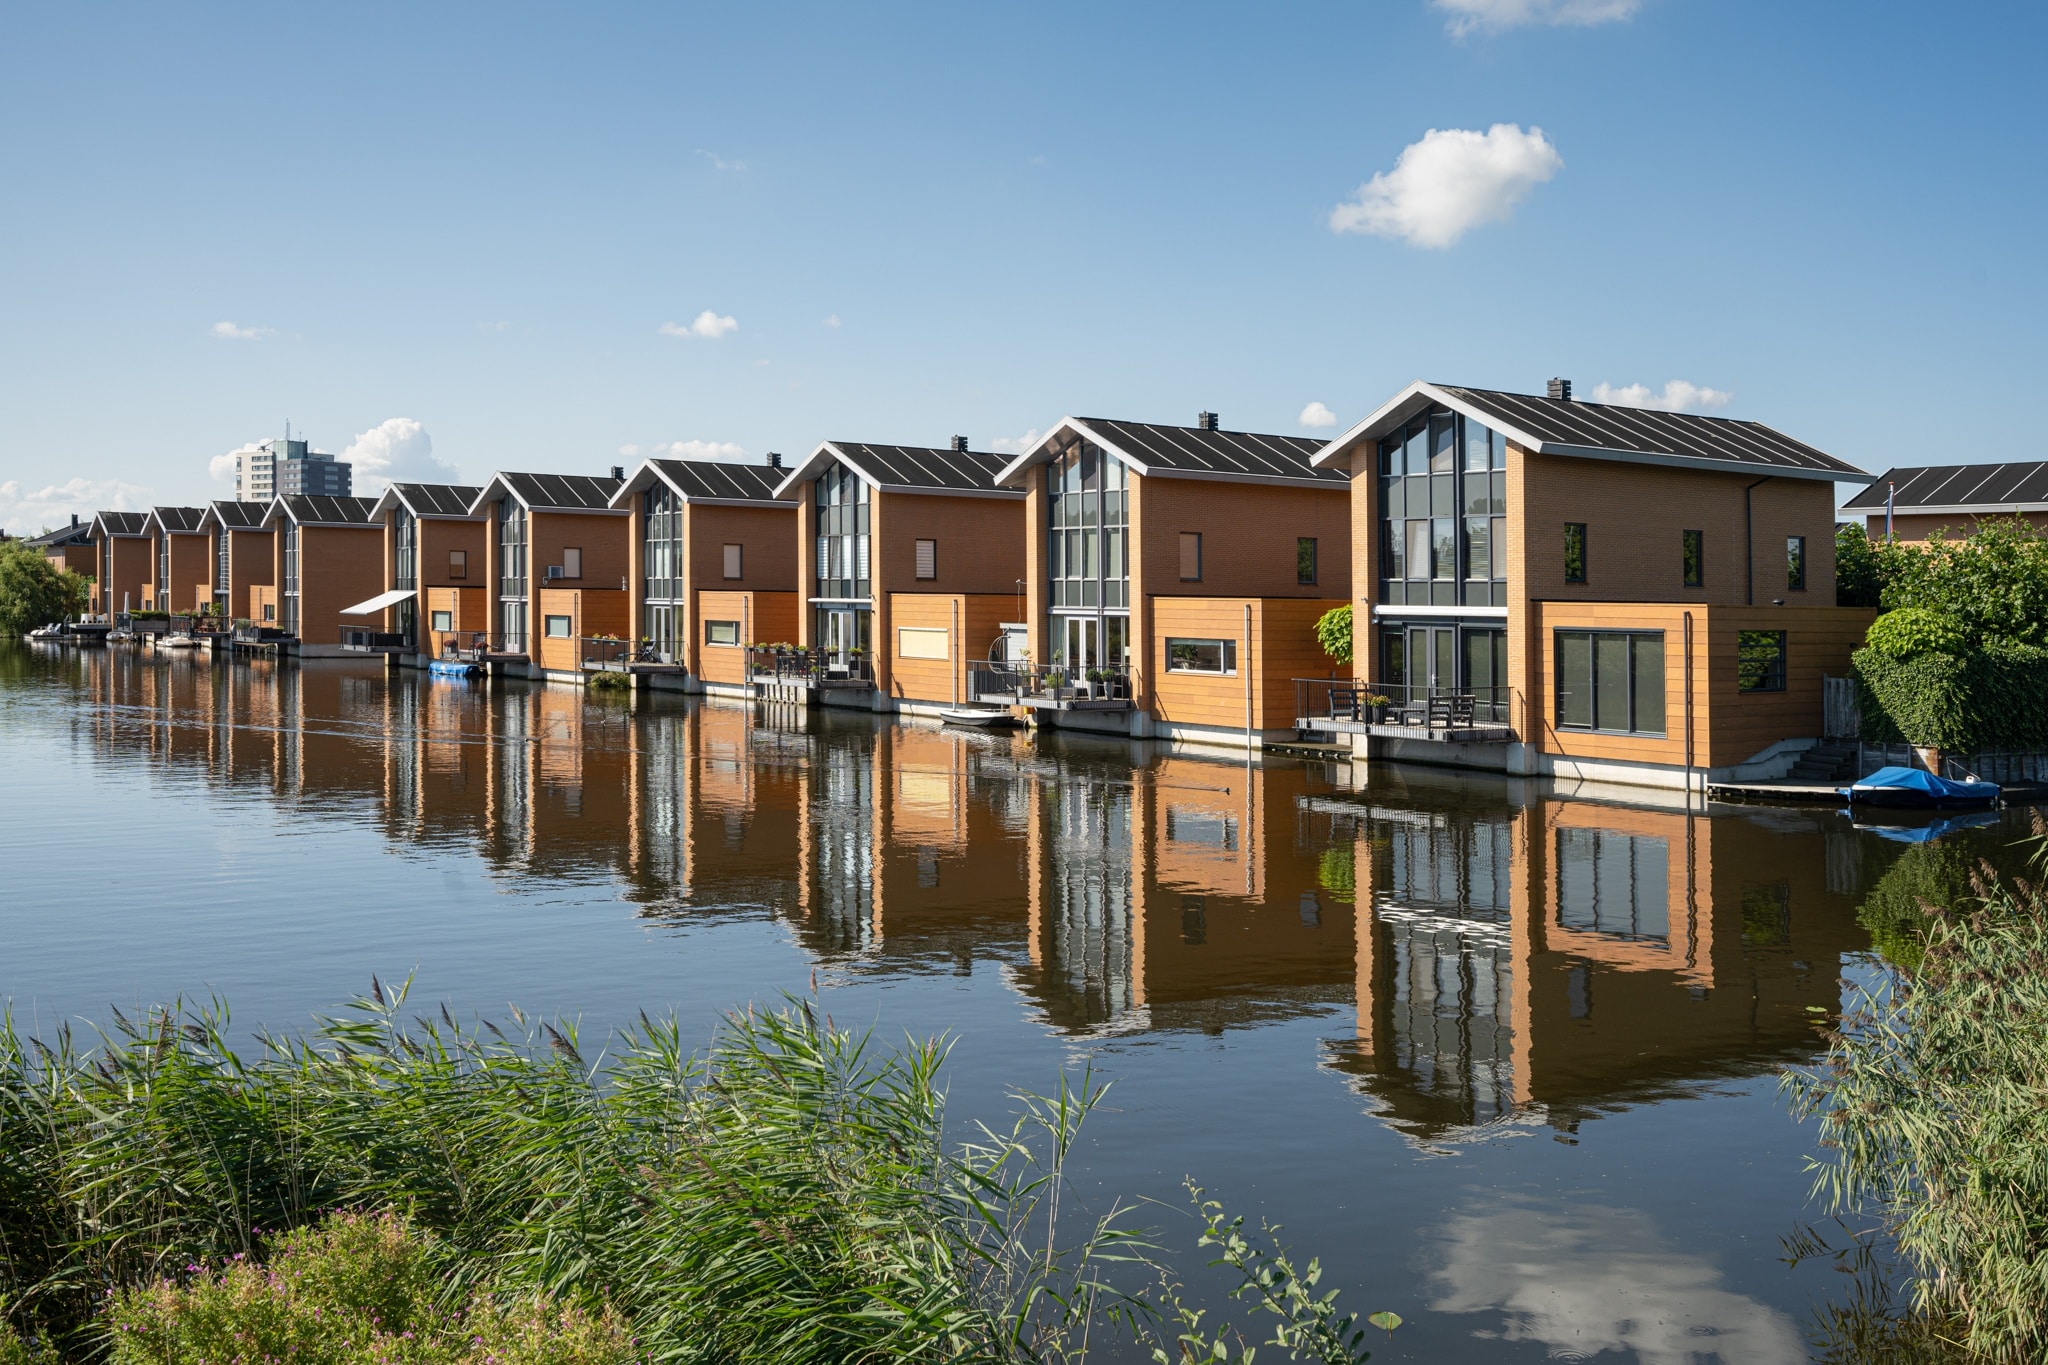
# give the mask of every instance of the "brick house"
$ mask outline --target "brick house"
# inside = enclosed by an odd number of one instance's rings
[[[482,490],[474,486],[394,482],[376,502],[371,515],[384,529],[385,595],[393,600],[381,609],[381,629],[405,639],[405,657],[417,666],[442,653],[443,646],[489,632],[490,610],[485,574],[489,521],[468,511]]]
[[[261,619],[297,642],[291,651],[305,658],[339,657],[349,652],[342,644],[349,632],[362,629],[364,622],[346,610],[384,592],[383,528],[373,515],[374,499],[293,494],[273,498],[262,523],[273,532],[273,572],[271,585],[251,587],[252,619]],[[274,619],[264,615],[264,608],[274,608]]]
[[[1228,430],[1206,412],[1190,427],[1068,416],[1002,470],[998,481],[1025,494],[1026,621],[1031,661],[1026,697],[1042,724],[1250,747],[1294,735],[1295,677],[1332,671],[1313,636],[1316,619],[1346,600],[1352,574],[1348,487],[1343,473],[1310,465],[1319,442]]]
[[[200,525],[209,538],[209,576],[215,612],[231,621],[246,620],[259,625],[274,625],[275,601],[269,602],[274,618],[265,622],[259,606],[253,605],[252,589],[275,585],[274,531],[266,522],[267,505],[239,500],[216,500],[208,505]]]
[[[2017,518],[2048,532],[2048,462],[2029,461],[1946,466],[1890,468],[1844,504],[1844,511],[1863,518],[1869,537],[1888,535],[1905,542],[1922,542],[1938,531],[1952,539],[1968,536],[1985,520]]]
[[[630,513],[629,618],[651,657],[643,670],[651,685],[744,694],[747,684],[747,646],[757,641],[794,642],[798,635],[797,498],[777,491],[787,473],[777,465],[650,458],[614,494],[610,505]]]
[[[212,604],[212,538],[203,525],[206,508],[154,507],[144,522],[152,541],[150,579],[144,584],[145,604],[166,612],[191,615]]]
[[[1867,481],[1855,467],[1755,422],[1575,401],[1563,380],[1545,397],[1416,382],[1317,452],[1317,467],[1350,473],[1355,659],[1374,693],[1391,697],[1397,709],[1377,722],[1339,705],[1301,717],[1304,727],[1352,734],[1376,756],[1459,763],[1523,773],[1667,786],[1781,776],[1822,734],[1822,676],[1843,673],[1873,613],[1834,606],[1834,483]]]
[[[492,477],[467,509],[487,522],[485,583],[491,603],[490,652],[498,671],[579,683],[583,678],[583,641],[596,636],[629,636],[630,518],[626,509],[612,507],[612,499],[624,481],[624,468],[614,468],[611,477],[500,472]]]
[[[95,515],[91,529],[96,563],[102,568],[93,591],[92,606],[96,614],[111,615],[146,606],[145,593],[156,572],[153,560],[154,538],[147,527],[148,513],[103,510]]]

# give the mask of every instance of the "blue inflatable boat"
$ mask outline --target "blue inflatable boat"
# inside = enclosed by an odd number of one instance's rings
[[[1887,766],[1847,787],[1839,789],[1841,795],[1853,805],[1939,809],[1993,805],[2000,799],[2001,789],[1997,784],[1976,780],[1956,782],[1919,769],[1900,766]]]
[[[428,670],[431,675],[458,677],[472,677],[481,675],[484,671],[484,665],[469,661],[436,658],[429,662]]]

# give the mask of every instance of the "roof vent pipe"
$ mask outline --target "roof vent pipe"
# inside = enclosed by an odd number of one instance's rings
[[[1560,401],[1572,401],[1572,384],[1569,379],[1553,377],[1548,381],[1547,390],[1547,395],[1550,399]]]
[[[766,457],[768,467],[775,469],[782,469],[782,456],[780,452],[770,451]]]
[[[611,470],[611,477],[619,480],[623,480],[625,476],[625,467],[614,465]]]
[[[951,439],[951,450],[958,453],[966,453],[969,449],[969,442],[968,437],[961,435],[954,435]]]
[[[1198,414],[1198,428],[1205,431],[1219,431],[1219,419],[1218,414],[1208,411],[1203,411]]]

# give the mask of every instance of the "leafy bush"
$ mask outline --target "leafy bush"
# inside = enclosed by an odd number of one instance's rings
[[[297,1365],[482,1365],[621,1365],[636,1353],[618,1315],[604,1308],[594,1312],[532,1294],[508,1300],[477,1293],[455,1308],[440,1303],[443,1280],[430,1245],[401,1218],[339,1212],[317,1226],[284,1233],[264,1264],[239,1256],[217,1267],[189,1264],[183,1274],[117,1292],[105,1316],[111,1365],[164,1365],[164,1361],[236,1365],[290,1361]]]
[[[1993,638],[1962,654],[1922,653],[1902,659],[1869,644],[1851,657],[1861,699],[1863,737],[1875,742],[1926,745],[1962,755],[1992,750],[2048,748],[2048,649]]]
[[[1347,603],[1324,613],[1317,621],[1314,628],[1319,645],[1327,656],[1338,663],[1349,664],[1353,662],[1354,618],[1353,607]]]
[[[0,541],[0,636],[19,635],[83,612],[89,600],[89,580],[73,571],[60,571],[38,550],[20,541]]]
[[[1903,660],[1927,653],[1936,653],[1959,657],[1968,652],[1971,642],[1970,634],[1956,618],[1927,607],[1902,607],[1880,615],[1867,631],[1865,642],[1868,647],[1891,658]]]
[[[1822,1066],[1787,1075],[1787,1089],[1801,1117],[1819,1115],[1824,1133],[1815,1192],[1837,1213],[1872,1207],[1882,1212],[1900,1252],[1914,1269],[1918,1309],[1961,1323],[1964,1349],[1996,1361],[2037,1361],[2048,1351],[2048,1131],[2048,935],[2048,897],[2039,876],[2048,872],[2048,826],[2036,818],[2036,879],[1996,880],[1987,864],[1971,886],[1972,897],[1930,906],[1921,961],[1912,973],[1892,969],[1874,986],[1853,990]]]
[[[1874,548],[1883,581],[1881,605],[1889,611],[1902,607],[1925,607],[1957,619],[1973,639],[2003,638],[2037,645],[2048,644],[2048,538],[2030,524],[2015,518],[1987,520],[1967,538],[1951,539],[1938,534],[1921,545],[1881,545]]]

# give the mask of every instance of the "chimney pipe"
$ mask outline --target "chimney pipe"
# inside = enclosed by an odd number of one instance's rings
[[[969,442],[968,437],[961,435],[954,435],[951,439],[951,450],[963,454],[969,450]]]
[[[1572,395],[1572,384],[1569,379],[1553,377],[1548,381],[1547,392],[1549,399],[1563,401],[1571,401]]]
[[[1220,429],[1218,414],[1208,411],[1203,411],[1198,414],[1198,428],[1205,431],[1216,431]]]
[[[619,480],[623,480],[625,476],[625,467],[614,465],[611,470],[611,477]]]
[[[770,451],[766,457],[768,467],[775,469],[782,469],[782,456],[780,452]]]

